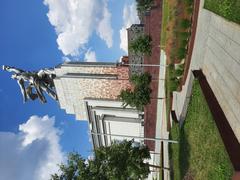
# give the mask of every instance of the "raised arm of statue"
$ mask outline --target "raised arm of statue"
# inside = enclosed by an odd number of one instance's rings
[[[47,68],[43,69],[42,69],[37,72],[37,75],[40,77],[44,77],[42,76],[48,75],[50,77],[55,75],[55,73],[54,69],[50,68],[47,69]]]
[[[22,70],[14,67],[4,65],[3,64],[2,69],[9,72],[13,72],[17,74],[22,74],[20,73],[26,72]]]
[[[45,92],[51,97],[56,100],[58,100],[56,92],[55,92],[53,79],[56,77],[54,69],[43,69],[39,71],[35,71],[29,72],[31,71],[25,71],[14,67],[8,66],[2,66],[3,70],[13,73],[11,77],[14,79],[16,79],[19,86],[21,90],[21,92],[23,96],[23,101],[25,102],[29,99],[34,100],[38,98],[43,103],[47,102],[43,92]],[[29,83],[28,84],[27,88],[25,88],[25,83]],[[35,91],[33,91],[33,88],[35,88]]]

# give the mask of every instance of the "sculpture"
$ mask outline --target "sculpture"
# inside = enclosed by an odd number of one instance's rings
[[[17,80],[17,82],[20,88],[21,92],[23,96],[23,101],[25,102],[29,99],[34,100],[38,98],[42,103],[46,103],[47,102],[43,92],[47,93],[47,94],[55,100],[58,100],[57,95],[55,91],[54,84],[53,80],[56,76],[53,69],[42,69],[36,72],[36,71],[31,72],[29,71],[25,71],[14,67],[8,66],[4,66],[3,64],[3,70],[13,73],[11,77],[13,79]],[[25,87],[26,82],[27,83],[28,83],[27,87]],[[36,89],[35,90],[35,91],[32,90]]]

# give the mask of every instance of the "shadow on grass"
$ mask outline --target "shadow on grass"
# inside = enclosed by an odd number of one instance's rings
[[[179,143],[177,144],[173,144],[169,145],[170,165],[171,172],[170,173],[171,179],[177,180],[181,179],[186,179],[190,180],[193,179],[189,170],[190,163],[189,162],[190,150],[190,146],[187,137],[186,133],[185,135],[184,123],[181,129],[179,126],[180,125],[176,123],[173,128],[174,128],[172,132],[171,134],[170,132],[170,139],[174,139],[178,140]],[[174,172],[174,168],[176,171],[176,168],[180,170]],[[174,159],[176,160],[178,161],[174,161]],[[176,165],[177,162],[177,167]]]
[[[190,146],[187,137],[185,133],[184,127],[184,123],[181,129],[180,127],[179,142],[179,159],[180,175],[180,179],[192,179],[192,178],[188,176],[192,176],[191,175],[189,171],[189,163],[190,149],[191,151]]]

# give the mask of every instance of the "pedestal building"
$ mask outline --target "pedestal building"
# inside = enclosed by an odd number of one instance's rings
[[[135,108],[129,107],[123,108],[122,103],[118,97],[121,91],[128,88],[132,88],[129,79],[129,70],[128,66],[120,65],[120,63],[86,62],[68,62],[63,64],[62,64],[55,68],[56,77],[54,80],[56,91],[58,95],[59,103],[61,108],[66,110],[67,114],[75,114],[77,120],[81,120],[88,121],[94,147],[105,146],[110,145],[112,140],[117,140],[128,139],[123,136],[133,136],[144,137],[144,131],[143,112],[138,112]],[[110,134],[117,134],[122,136],[115,137]]]

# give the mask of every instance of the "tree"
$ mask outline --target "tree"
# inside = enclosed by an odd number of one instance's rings
[[[60,176],[59,174],[54,174],[51,179],[54,180],[75,180],[73,179],[83,180],[88,179],[88,177],[90,174],[90,170],[89,166],[85,163],[85,159],[84,159],[78,154],[73,152],[68,155],[67,165],[62,164],[60,165],[59,166],[59,171],[61,172]]]
[[[144,14],[145,12],[150,10],[151,6],[153,6],[154,2],[153,0],[136,0],[137,6],[137,10],[139,13],[140,14]]]
[[[129,89],[125,90],[122,90],[120,94],[120,98],[123,102],[123,106],[125,107],[127,106],[136,107],[136,109],[142,111],[145,105],[147,105],[150,101],[151,88],[150,90],[151,75],[148,73],[143,73],[145,74],[137,75],[132,75],[130,81],[134,86],[134,90]]]
[[[62,164],[60,166],[60,175],[56,174],[52,175],[52,180],[87,180],[85,179],[92,180],[135,180],[147,178],[150,171],[150,167],[161,168],[161,167],[149,164],[143,161],[150,158],[150,153],[148,147],[143,145],[136,146],[134,140],[129,141],[125,140],[121,142],[113,142],[111,146],[103,146],[95,150],[95,158],[85,161],[80,155],[76,153],[72,153],[68,156],[68,160],[66,165]]]
[[[148,55],[148,56],[151,55],[151,47],[152,49],[151,42],[152,40],[150,36],[146,35],[142,35],[140,36],[136,39],[131,42],[129,46],[130,51],[131,51],[137,54],[138,53],[142,53]]]

